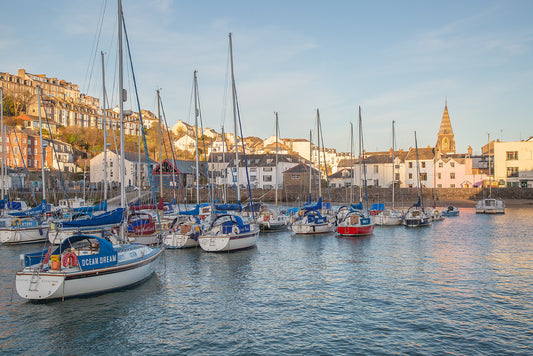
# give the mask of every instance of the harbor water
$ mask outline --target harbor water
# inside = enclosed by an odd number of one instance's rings
[[[498,355],[533,354],[533,210],[516,208],[498,216],[476,215],[473,209],[461,209],[460,217],[451,217],[424,228],[376,227],[373,235],[349,239],[337,237],[335,233],[301,236],[289,232],[261,233],[256,248],[230,253],[207,253],[197,249],[165,251],[152,278],[137,286],[108,294],[38,304],[26,302],[12,291],[15,271],[20,268],[19,254],[38,250],[38,245],[0,246],[0,354],[51,354],[56,355],[107,354],[276,355],[287,354],[358,355],[396,354],[425,355]]]

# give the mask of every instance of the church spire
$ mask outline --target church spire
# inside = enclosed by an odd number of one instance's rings
[[[445,100],[445,106],[438,135],[437,142],[435,148],[442,154],[455,154],[455,143],[454,136],[449,115],[447,105],[447,97]]]

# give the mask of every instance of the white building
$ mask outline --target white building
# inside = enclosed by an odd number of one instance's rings
[[[523,141],[500,142],[494,141],[490,142],[491,156],[494,165],[493,174],[499,186],[516,187],[533,188],[533,136],[528,139]],[[485,145],[482,150],[483,154],[488,154],[488,145]]]
[[[271,189],[275,188],[276,154],[247,154],[246,158],[251,188]],[[237,175],[240,186],[246,186],[247,182],[246,168],[244,156],[239,155],[239,171],[237,172],[235,161],[235,153],[226,155],[226,161],[225,168],[218,172],[210,172],[216,176],[216,184],[220,184],[233,185],[237,183]],[[278,154],[277,177],[278,188],[283,186],[283,172],[299,164],[301,159],[294,155],[282,154]],[[225,166],[217,158],[216,166],[219,167]],[[230,161],[228,165],[228,157]]]
[[[140,172],[141,186],[143,187],[150,186],[149,177],[149,170],[153,169],[157,163],[156,161],[150,159],[149,163],[147,163],[145,154],[141,153],[139,162],[139,152],[125,152],[125,182],[126,186],[136,186],[138,183],[139,174]],[[120,155],[115,153],[114,151],[108,150],[107,153],[107,180],[109,183],[113,182],[120,185],[121,176],[120,171]],[[90,159],[90,183],[99,183],[104,181],[104,154],[103,152]]]
[[[196,146],[196,142],[195,138],[188,135],[184,135],[184,136],[174,142],[174,145],[177,149],[186,151],[191,149],[194,153]]]

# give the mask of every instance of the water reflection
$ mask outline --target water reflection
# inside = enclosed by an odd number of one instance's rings
[[[166,251],[154,277],[139,286],[123,291],[91,297],[44,304],[25,303],[16,296],[12,306],[7,306],[14,272],[19,268],[19,254],[28,251],[28,247],[0,247],[0,290],[1,304],[0,353],[34,353],[44,350],[48,353],[127,353],[276,354],[284,353],[443,354],[474,354],[529,353],[529,337],[533,329],[531,295],[533,291],[533,245],[531,209],[511,209],[503,216],[476,215],[473,210],[463,209],[460,216],[435,223],[430,228],[376,227],[373,235],[357,238],[338,238],[334,233],[311,236],[297,236],[288,231],[260,235],[257,248],[231,253],[212,254],[196,249]]]

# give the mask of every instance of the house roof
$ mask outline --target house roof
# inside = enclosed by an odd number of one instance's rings
[[[177,173],[183,174],[187,174],[191,175],[195,174],[196,168],[196,161],[184,160],[165,159],[163,162],[163,165],[169,165],[173,166]],[[207,165],[205,161],[199,161],[199,166],[200,176],[205,177],[207,176],[206,171],[207,173]],[[159,163],[153,170],[154,174],[155,173],[159,172]],[[165,171],[162,172],[165,173]]]
[[[433,160],[435,155],[434,154],[434,149],[430,147],[425,147],[427,148],[418,148],[418,159],[421,160]],[[406,160],[415,160],[417,159],[416,150],[415,148],[410,148],[410,149],[405,159]]]
[[[349,178],[351,175],[352,169],[346,168],[344,168],[329,176],[327,177],[331,179],[338,178]]]
[[[307,174],[309,174],[309,166],[305,164],[301,163],[283,172],[283,174],[306,173]],[[311,172],[314,174],[318,174],[318,172],[316,169],[312,168],[311,167]]]
[[[138,162],[139,160],[139,153],[137,152],[125,151],[124,159],[129,161],[132,162]],[[141,152],[140,158],[140,162],[144,164],[146,164],[147,163],[146,154],[142,153]],[[157,164],[158,162],[154,160],[150,159],[149,163],[152,164]],[[116,155],[120,157],[120,153]]]

